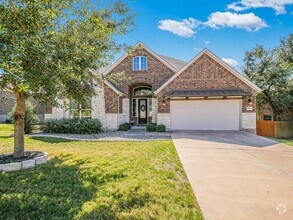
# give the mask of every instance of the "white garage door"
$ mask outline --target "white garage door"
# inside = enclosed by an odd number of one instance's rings
[[[183,101],[171,100],[171,129],[174,130],[240,130],[240,100],[211,100]]]

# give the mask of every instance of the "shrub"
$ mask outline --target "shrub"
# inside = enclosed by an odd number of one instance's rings
[[[164,125],[159,124],[161,125],[157,125],[156,130],[158,132],[165,132],[166,130],[166,126]]]
[[[35,108],[30,101],[26,101],[25,109],[24,126],[24,131],[26,134],[31,133],[35,124],[39,123],[39,119],[36,113]],[[9,114],[11,118],[12,123],[13,122],[15,115],[15,106],[12,111]]]
[[[101,122],[97,119],[88,119],[68,118],[65,118],[61,119],[52,119],[46,120],[43,127],[43,131],[46,133],[63,133],[82,134],[91,134],[98,133],[102,132],[102,126]]]
[[[119,124],[119,129],[117,130],[122,131],[127,131],[131,128],[131,124],[129,123],[124,123],[120,125]]]
[[[10,119],[6,119],[5,123],[7,124],[11,124],[12,122],[12,120]]]
[[[151,132],[155,132],[156,130],[156,124],[154,123],[149,123],[151,124],[147,124],[146,129],[146,131]]]

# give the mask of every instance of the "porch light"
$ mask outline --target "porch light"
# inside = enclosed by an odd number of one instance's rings
[[[249,98],[248,100],[248,104],[250,104],[251,106],[252,102],[252,98]]]
[[[164,98],[163,100],[163,106],[167,105],[166,104],[166,102]]]

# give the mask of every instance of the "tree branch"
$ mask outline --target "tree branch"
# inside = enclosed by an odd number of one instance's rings
[[[10,3],[11,8],[13,11],[16,17],[17,22],[21,28],[24,32],[27,32],[27,30],[23,24],[20,20],[18,14],[18,13],[13,2],[13,0],[9,0],[9,5]]]

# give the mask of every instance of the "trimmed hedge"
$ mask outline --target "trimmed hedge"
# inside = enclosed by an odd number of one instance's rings
[[[159,125],[154,124],[156,123],[151,123],[146,126],[146,131],[149,132],[165,132],[166,130],[166,126],[161,124]]]
[[[84,134],[88,134],[101,133],[102,131],[102,126],[101,122],[97,119],[88,119],[68,118],[65,118],[61,119],[50,119],[46,120],[44,124],[43,131],[46,133],[61,133]]]
[[[154,123],[149,123],[151,124],[147,124],[146,129],[146,131],[151,132],[155,132],[156,130],[156,124]]]
[[[157,125],[156,130],[158,132],[165,132],[166,130],[166,126],[164,125],[159,124],[161,125]]]
[[[127,131],[131,128],[131,124],[129,123],[124,123],[119,125],[119,129],[117,130],[122,131]]]

